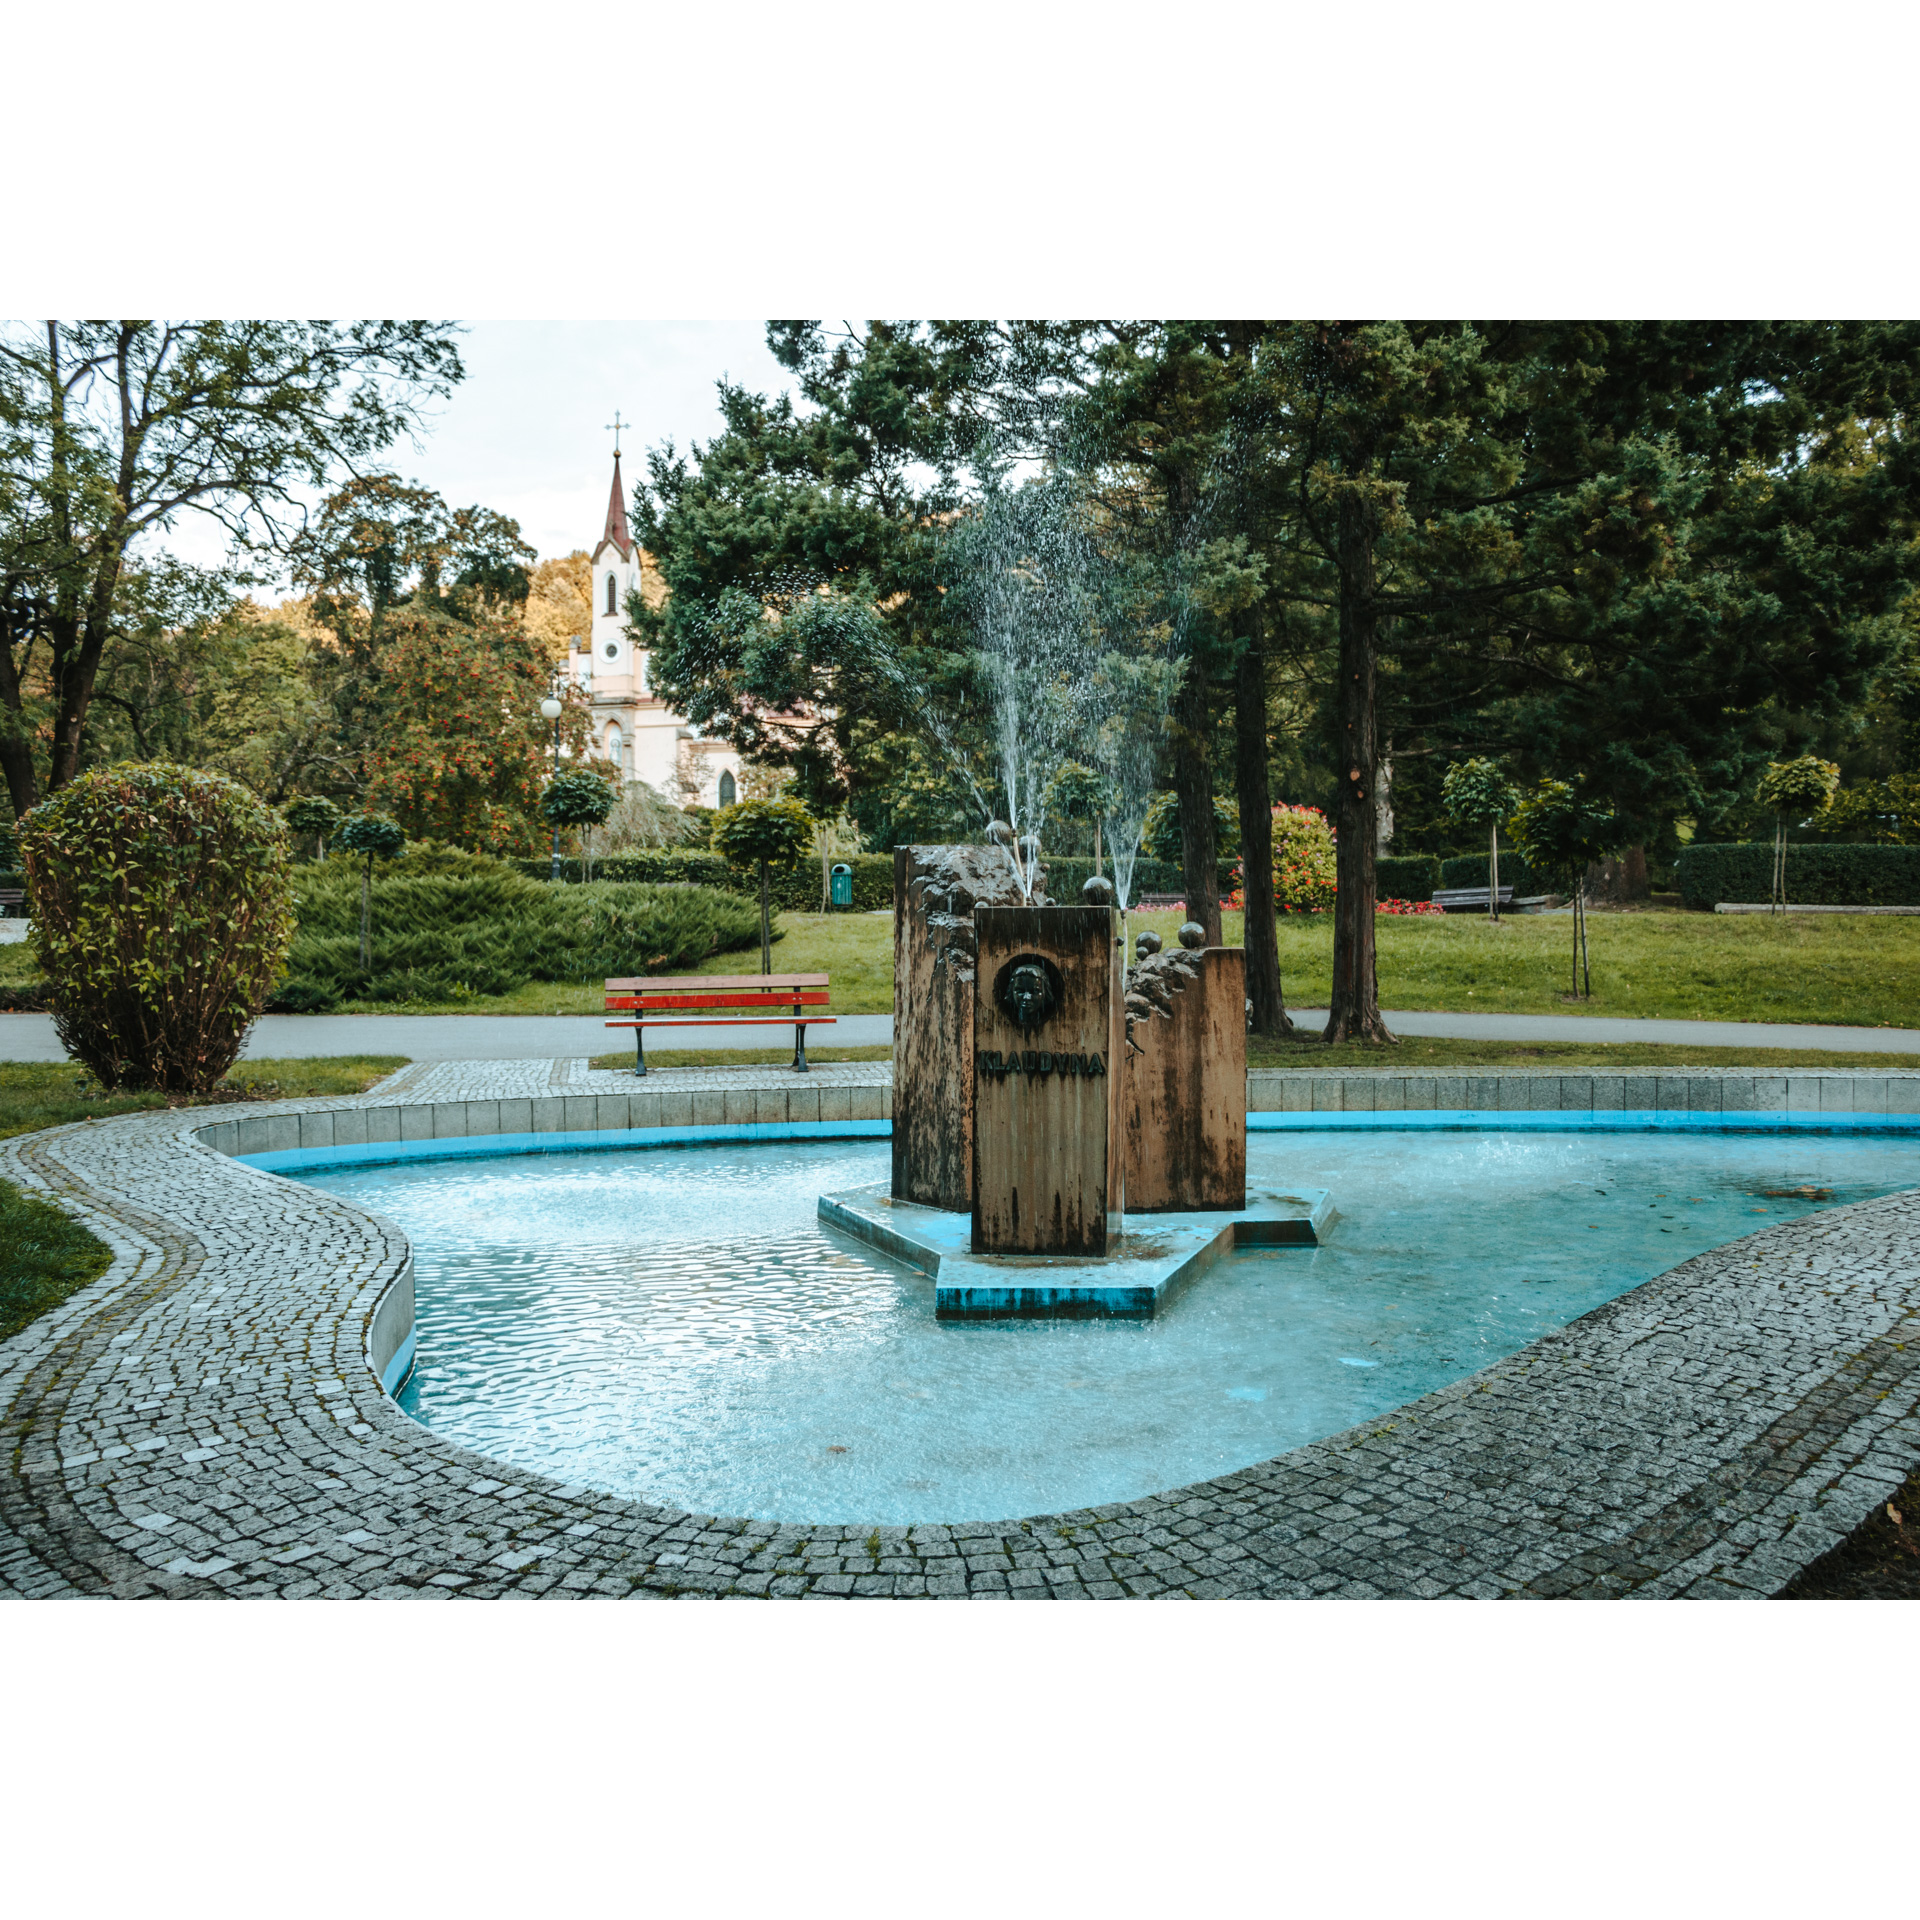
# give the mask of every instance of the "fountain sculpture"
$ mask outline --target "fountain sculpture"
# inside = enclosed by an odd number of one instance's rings
[[[902,847],[895,852],[895,1071],[891,1186],[822,1196],[820,1217],[931,1274],[940,1319],[1144,1316],[1237,1244],[1316,1244],[1332,1210],[1325,1191],[1249,1195],[1246,1189],[1244,972],[1241,950],[1206,946],[1198,925],[1183,928],[1181,949],[1161,954],[1157,937],[1143,934],[1138,965],[1126,969],[1122,924],[1107,880],[1088,880],[1079,906],[1049,902],[1042,869],[1018,874],[1001,847]]]

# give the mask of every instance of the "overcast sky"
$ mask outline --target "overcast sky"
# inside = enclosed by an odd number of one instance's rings
[[[764,320],[486,321],[468,323],[459,343],[467,374],[416,446],[404,440],[389,451],[386,464],[403,478],[433,487],[454,507],[479,504],[516,518],[543,558],[594,545],[604,523],[614,436],[604,428],[620,412],[627,484],[645,472],[644,451],[670,438],[680,447],[715,436],[720,424],[714,384],[724,375],[765,394],[785,390],[792,384],[765,348]],[[168,544],[184,556],[211,565],[226,549],[218,526],[195,516],[182,520]]]

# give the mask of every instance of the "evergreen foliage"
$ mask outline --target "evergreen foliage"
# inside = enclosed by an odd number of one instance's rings
[[[316,858],[325,860],[327,836],[335,830],[343,817],[341,810],[330,799],[320,795],[301,795],[282,807],[282,814],[291,832],[314,835],[316,840]]]
[[[1812,905],[1887,905],[1920,906],[1920,846],[1815,842],[1794,844],[1792,903]],[[1769,842],[1726,843],[1692,843],[1681,849],[1675,864],[1676,885],[1687,908],[1709,910],[1720,902],[1756,904],[1767,900],[1776,848]]]
[[[232,1066],[280,971],[293,927],[286,827],[280,816],[227,777],[165,763],[130,763],[91,772],[67,783],[22,822],[18,832],[35,902],[32,941],[62,1045],[107,1088],[205,1092]]]
[[[1141,849],[1149,858],[1168,864],[1180,864],[1183,850],[1181,818],[1178,795],[1170,791],[1156,795],[1147,812]],[[1216,847],[1221,857],[1232,860],[1239,853],[1239,824],[1237,810],[1228,800],[1216,795],[1212,803]]]
[[[759,938],[758,909],[742,896],[704,887],[606,882],[557,889],[539,884],[509,863],[442,848],[421,848],[379,866],[372,879],[376,928],[363,966],[355,928],[360,877],[345,860],[300,870],[299,923],[277,1009],[322,1012],[344,1000],[445,1002],[509,993],[534,980],[594,982],[611,976],[686,970],[719,953],[749,946]]]

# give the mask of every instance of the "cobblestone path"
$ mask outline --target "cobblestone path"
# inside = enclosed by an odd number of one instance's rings
[[[372,1310],[411,1258],[398,1230],[330,1196],[231,1161],[193,1137],[217,1117],[204,1112],[130,1115],[0,1142],[0,1175],[55,1195],[116,1249],[109,1274],[0,1349],[6,1456],[0,1479],[0,1591],[13,1595],[748,1596],[1193,1597],[1230,1596],[1768,1595],[1848,1533],[1920,1457],[1920,1193],[1813,1215],[1700,1256],[1485,1371],[1356,1429],[1241,1472],[1125,1505],[962,1527],[794,1526],[696,1514],[561,1485],[453,1446],[405,1417],[379,1387],[365,1359]],[[416,1099],[483,1097],[479,1082],[402,1081],[374,1095],[248,1108],[260,1117]]]

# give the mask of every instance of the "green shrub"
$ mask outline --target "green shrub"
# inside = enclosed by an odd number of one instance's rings
[[[599,880],[649,884],[692,884],[725,889],[744,883],[740,874],[719,854],[706,850],[666,848],[633,851],[594,860],[595,875]],[[540,882],[549,879],[550,860],[520,859],[512,863],[523,875]],[[559,869],[564,882],[578,884],[583,878],[581,860],[564,856]]]
[[[758,873],[732,867],[720,856],[709,851],[662,849],[594,859],[593,872],[596,880],[651,884],[692,884],[757,897]],[[862,911],[892,907],[892,853],[871,853],[844,857],[853,870],[853,909]],[[770,875],[770,901],[776,908],[798,912],[819,912],[821,895],[818,859],[811,856],[790,872]],[[518,871],[537,881],[548,880],[548,861],[521,860],[513,863]],[[583,879],[582,864],[577,858],[561,860],[562,883],[577,884]]]
[[[1486,888],[1489,884],[1490,861],[1487,852],[1444,859],[1440,863],[1440,890]],[[1502,888],[1511,888],[1516,898],[1541,895],[1549,890],[1542,877],[1533,870],[1517,848],[1510,851],[1503,847],[1500,858],[1500,875]]]
[[[19,838],[35,902],[33,945],[62,1044],[108,1088],[207,1091],[227,1072],[279,974],[293,926],[288,843],[284,821],[240,784],[219,774],[157,762],[118,764],[84,774],[60,789],[20,822]]]
[[[324,1012],[347,998],[381,1003],[460,1000],[509,993],[533,980],[595,982],[607,976],[684,970],[720,953],[754,945],[758,937],[758,907],[742,895],[686,885],[646,886],[607,881],[557,888],[528,878],[509,862],[430,846],[375,866],[371,965],[361,970],[358,939],[359,877],[356,865],[342,859],[300,869],[299,928],[277,1010]]]
[[[1071,904],[1079,902],[1081,885],[1094,871],[1094,862],[1089,858],[1049,855],[1043,848],[1041,861],[1048,898],[1056,903]],[[1143,855],[1135,861],[1130,899],[1135,902],[1144,894],[1179,894],[1183,885],[1178,865],[1155,861]],[[1114,878],[1114,863],[1110,857],[1103,860],[1101,871],[1110,880]]]
[[[1144,823],[1142,852],[1178,870],[1183,859],[1178,796],[1170,790],[1156,795],[1149,807]],[[1215,794],[1212,799],[1215,821],[1217,859],[1222,871],[1240,852],[1238,807]]]
[[[1795,842],[1791,850],[1789,903],[1815,905],[1920,905],[1920,847],[1862,843]],[[1708,910],[1720,902],[1765,903],[1770,896],[1776,849],[1770,842],[1691,844],[1681,849],[1675,864],[1675,880],[1685,906]]]
[[[1376,863],[1376,897],[1382,899],[1429,900],[1440,885],[1441,861],[1434,854],[1377,858]],[[1521,865],[1517,855],[1502,853],[1502,885],[1507,884],[1508,860]]]

